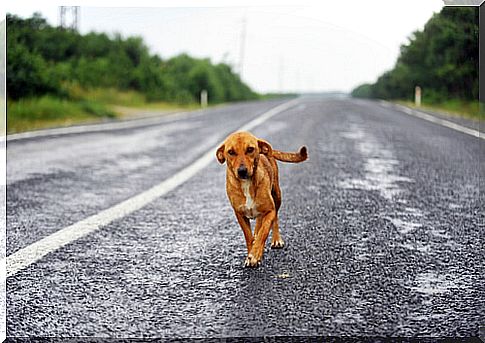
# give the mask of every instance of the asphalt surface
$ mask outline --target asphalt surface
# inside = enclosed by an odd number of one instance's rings
[[[314,97],[300,99],[297,105],[275,116],[253,130],[254,134],[267,140],[277,149],[293,151],[305,143],[309,150],[309,161],[296,165],[279,163],[283,202],[280,214],[280,229],[287,245],[283,250],[266,249],[262,266],[257,269],[244,268],[245,242],[225,194],[225,168],[216,161],[175,190],[140,209],[54,252],[7,279],[7,335],[11,337],[194,337],[327,336],[478,336],[479,325],[485,325],[484,240],[484,145],[485,141],[408,115],[377,102]],[[269,101],[237,104],[143,128],[20,140],[7,144],[7,256],[56,231],[140,193],[186,167],[231,132],[284,101]]]

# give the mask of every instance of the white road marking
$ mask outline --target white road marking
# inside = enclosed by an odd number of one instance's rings
[[[25,268],[52,252],[84,236],[97,230],[115,220],[124,217],[141,208],[156,199],[168,193],[187,181],[210,163],[215,161],[215,152],[222,142],[220,142],[192,164],[172,176],[159,184],[141,193],[118,204],[60,230],[30,245],[25,247],[6,257],[6,262],[7,270],[6,277],[10,277]],[[238,131],[249,131],[269,119],[273,116],[290,108],[297,104],[300,99],[294,99],[277,106],[259,116],[241,127]],[[3,258],[0,263],[4,263]]]
[[[405,113],[409,115],[423,119],[455,130],[478,138],[485,139],[485,133],[481,132],[477,130],[466,127],[447,120],[436,117],[429,114],[425,113],[415,110],[409,108],[401,105],[395,105],[396,108]],[[381,106],[385,103],[381,101]],[[384,107],[389,107],[388,105]]]
[[[172,119],[182,119],[187,117],[190,115],[195,117],[203,114],[207,111],[201,110],[202,111],[190,112],[182,112],[172,113],[161,116],[152,117],[129,120],[121,121],[110,123],[79,125],[68,127],[64,127],[49,129],[45,129],[14,134],[7,135],[7,142],[30,138],[46,137],[79,133],[90,133],[106,131],[141,127],[151,125],[160,124]],[[5,136],[0,139],[5,139]]]

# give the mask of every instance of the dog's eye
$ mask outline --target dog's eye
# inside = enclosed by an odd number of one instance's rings
[[[234,156],[235,155],[235,151],[231,149],[228,151],[228,153],[229,155]]]
[[[248,147],[246,151],[246,153],[250,154],[254,152],[254,147]]]

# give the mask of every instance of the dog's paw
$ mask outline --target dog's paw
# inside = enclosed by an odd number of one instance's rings
[[[261,263],[261,261],[259,260],[251,254],[249,254],[246,259],[245,262],[245,267],[258,267]]]
[[[285,242],[280,238],[279,240],[272,241],[271,246],[272,249],[280,249],[284,247],[285,246]]]

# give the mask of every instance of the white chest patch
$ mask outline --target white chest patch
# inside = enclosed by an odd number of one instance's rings
[[[256,204],[252,197],[251,198],[250,190],[250,186],[251,182],[249,181],[242,181],[241,183],[241,187],[244,195],[246,199],[246,201],[243,207],[243,209],[245,216],[251,219],[253,219],[257,217],[259,213],[257,212],[256,208]]]

